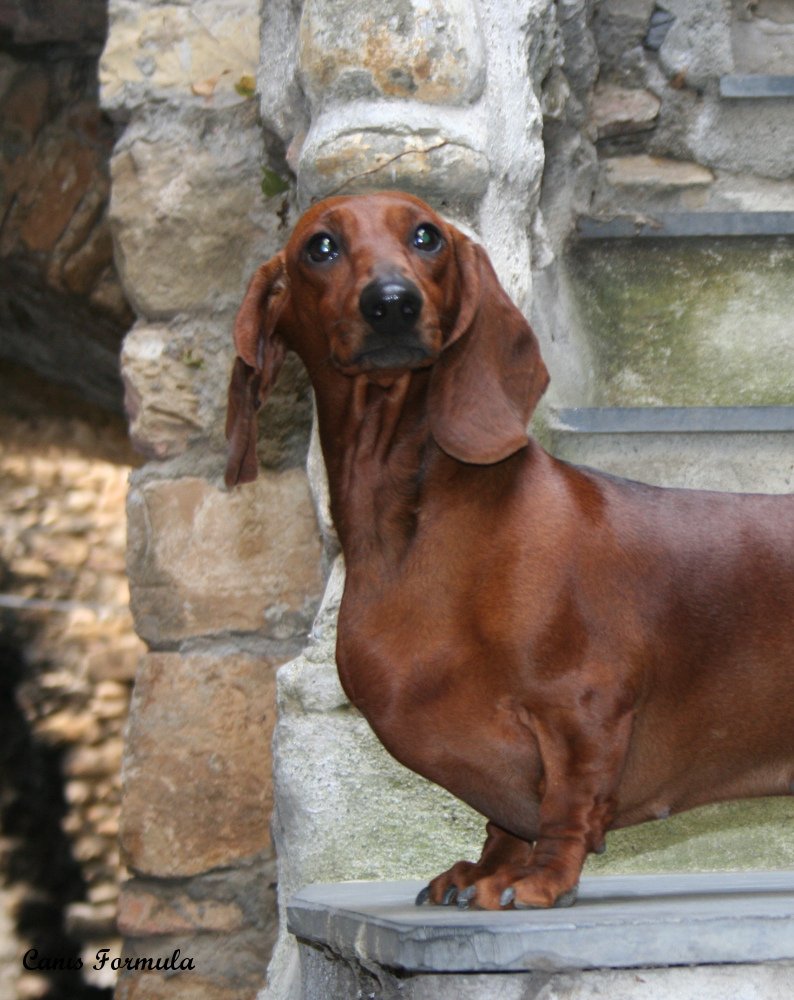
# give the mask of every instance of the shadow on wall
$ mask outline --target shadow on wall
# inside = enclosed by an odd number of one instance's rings
[[[71,842],[61,827],[67,811],[62,764],[63,749],[37,741],[16,696],[19,688],[33,673],[21,650],[26,637],[14,614],[0,611],[0,867],[4,881],[0,889],[0,906],[10,907],[19,957],[35,948],[39,959],[69,960],[76,966],[83,944],[66,930],[66,913],[68,905],[85,898],[85,882],[79,865],[73,855]],[[78,968],[57,968],[27,973],[20,962],[15,970],[0,970],[0,978],[13,980],[14,972],[19,975],[20,996],[34,996],[39,1000],[110,1000],[113,991],[88,985]],[[0,564],[0,582],[7,583],[8,571]]]

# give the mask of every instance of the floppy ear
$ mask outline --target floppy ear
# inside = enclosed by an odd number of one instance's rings
[[[237,352],[229,384],[226,426],[226,436],[229,444],[225,480],[228,487],[255,480],[258,469],[256,453],[257,431],[257,413],[265,401],[277,377],[286,353],[285,344],[276,332],[276,326],[289,297],[283,254],[278,254],[259,267],[251,281],[235,320],[234,339]]]
[[[449,455],[461,461],[476,464],[492,464],[509,456],[528,443],[527,424],[548,383],[548,373],[541,357],[537,340],[528,323],[503,290],[484,249],[454,230],[460,285],[460,303],[456,324],[432,370],[429,398],[429,416],[431,432],[439,446]]]

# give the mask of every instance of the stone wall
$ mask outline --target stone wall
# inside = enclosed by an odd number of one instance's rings
[[[127,955],[168,956],[177,947],[195,963],[195,972],[173,976],[136,972],[121,978],[116,995],[125,999],[158,997],[225,1000],[252,996],[263,980],[275,930],[275,863],[268,827],[271,806],[269,742],[274,722],[274,669],[301,649],[322,589],[319,533],[303,467],[312,410],[305,377],[292,365],[263,419],[272,429],[260,452],[264,470],[255,487],[231,495],[223,489],[225,394],[232,360],[231,331],[234,313],[255,266],[280,248],[294,216],[292,199],[278,179],[287,172],[279,142],[264,144],[253,85],[260,51],[257,2],[152,3],[141,0],[111,0],[109,34],[101,64],[102,102],[121,130],[112,160],[111,222],[122,281],[137,318],[121,353],[126,403],[134,443],[149,461],[132,476],[128,501],[131,605],[137,629],[150,648],[137,675],[123,768],[122,854],[133,876],[122,889],[119,918]]]
[[[20,960],[27,947],[72,958],[104,946],[119,949],[115,920],[121,865],[117,846],[121,749],[133,675],[143,647],[132,628],[125,570],[124,505],[129,468],[134,462],[123,421],[117,350],[132,317],[114,267],[107,211],[109,188],[108,159],[114,131],[97,102],[97,66],[106,28],[105,0],[89,0],[76,6],[64,0],[18,0],[0,5],[0,712],[0,754],[3,764],[0,785],[0,917],[4,937],[0,953],[0,994],[28,999],[65,988],[75,1000],[108,995],[113,975],[25,973]]]
[[[98,107],[96,66],[105,31],[105,4],[94,0],[75,6],[63,0],[20,0],[0,7],[0,292],[0,359],[32,368],[49,381],[72,387],[84,398],[106,409],[121,411],[121,388],[117,363],[118,343],[132,319],[113,265],[113,251],[106,210],[109,190],[107,161],[113,142],[113,128]]]
[[[0,981],[10,996],[40,997],[54,977],[23,972],[19,956],[29,948],[65,956],[93,955],[102,946],[117,952],[116,910],[121,864],[117,845],[122,741],[133,677],[143,649],[132,628],[125,570],[124,506],[131,455],[122,423],[93,412],[88,420],[75,415],[53,419],[61,400],[39,382],[23,382],[18,388],[37,392],[32,404],[11,393],[0,409],[0,657],[2,786],[0,808],[4,838],[0,843],[0,868],[4,876],[0,904],[13,952],[0,962]],[[102,995],[89,988],[112,985],[113,978],[73,973],[63,981],[74,998]]]

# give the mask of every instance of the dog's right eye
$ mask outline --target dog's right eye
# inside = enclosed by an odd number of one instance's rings
[[[318,233],[309,240],[306,247],[306,254],[311,261],[318,264],[328,262],[339,256],[339,248],[333,237],[326,233]]]

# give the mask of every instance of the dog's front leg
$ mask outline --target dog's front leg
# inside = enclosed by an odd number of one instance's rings
[[[634,715],[632,710],[614,706],[606,711],[588,709],[576,714],[560,709],[533,717],[532,724],[539,745],[543,766],[543,776],[540,789],[539,827],[529,864],[525,869],[501,870],[492,876],[501,885],[500,906],[522,908],[567,905],[574,901],[583,864],[588,852],[602,852],[606,834],[616,814],[617,793],[629,743]]]

